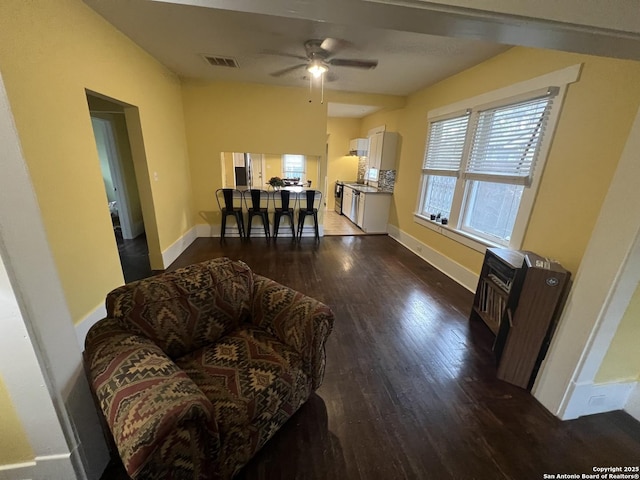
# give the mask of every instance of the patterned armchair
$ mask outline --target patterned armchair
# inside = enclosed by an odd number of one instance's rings
[[[322,382],[325,362],[324,344],[333,327],[333,314],[327,306],[296,291],[253,273],[244,263],[222,258],[205,262],[120,287],[108,294],[106,302],[108,316],[91,327],[85,342],[85,364],[95,397],[128,474],[135,479],[229,479],[239,470],[307,399]]]

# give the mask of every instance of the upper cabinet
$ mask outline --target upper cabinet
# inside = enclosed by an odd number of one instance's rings
[[[379,170],[395,170],[397,157],[398,132],[377,132],[369,137],[369,162],[368,166],[370,170],[375,169],[371,173],[369,179],[373,180],[377,180]]]
[[[356,138],[351,140],[350,139],[349,147],[349,151],[350,155],[366,156],[368,150],[369,142],[367,138]]]

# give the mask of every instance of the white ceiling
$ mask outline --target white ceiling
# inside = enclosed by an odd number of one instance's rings
[[[304,42],[309,39],[321,39],[329,37],[345,40],[351,44],[335,56],[340,58],[375,59],[379,61],[377,68],[370,70],[333,66],[330,75],[336,79],[325,83],[325,89],[384,94],[406,95],[481,62],[503,51],[508,47],[488,42],[432,36],[419,33],[395,31],[358,25],[344,25],[308,20],[142,0],[84,0],[87,4],[153,56],[181,77],[225,81],[250,82],[291,86],[308,86],[304,69],[276,78],[269,74],[303,62],[296,59],[263,53],[268,50],[304,56]],[[235,69],[210,65],[202,58],[202,54],[235,58],[241,68]]]
[[[371,114],[381,109],[383,107],[365,105],[349,104],[333,102],[328,102],[327,115],[331,117],[361,118]]]
[[[277,78],[271,73],[302,63],[299,59],[265,53],[270,50],[299,56],[304,54],[304,42],[309,39],[338,38],[348,43],[335,57],[379,61],[377,68],[369,70],[332,66],[325,89],[369,93],[406,95],[479,63],[507,49],[511,45],[521,45],[640,60],[640,0],[617,0],[615,9],[608,0],[431,0],[83,0],[94,10],[175,73],[184,78],[297,86],[308,86],[304,68]],[[331,116],[362,116],[370,113],[354,106],[331,104]],[[240,65],[238,69],[210,66],[202,55],[232,57]]]

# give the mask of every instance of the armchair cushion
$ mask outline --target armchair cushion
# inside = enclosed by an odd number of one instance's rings
[[[215,417],[223,443],[222,457],[226,459],[226,465],[222,468],[231,474],[237,465],[244,465],[253,455],[294,412],[304,403],[311,393],[311,380],[303,370],[301,357],[292,349],[259,327],[245,326],[230,333],[214,344],[208,345],[177,360],[177,365],[189,376],[212,403]]]
[[[173,272],[124,285],[109,293],[106,300],[107,315],[124,323],[128,329],[149,338],[170,357],[175,359],[216,340],[249,318],[253,284],[252,271],[243,263],[222,259],[220,261],[195,264]]]
[[[214,344],[208,345],[177,360],[176,364],[189,376],[212,403],[220,430],[224,432],[226,427],[242,422],[268,422],[275,412],[282,408],[291,415],[309,394],[311,386],[309,377],[302,371],[302,359],[291,347],[285,345],[260,328],[248,326],[238,329],[222,338]]]

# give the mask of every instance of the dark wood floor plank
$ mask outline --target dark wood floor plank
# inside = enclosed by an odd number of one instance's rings
[[[544,473],[590,473],[596,465],[636,465],[640,456],[640,424],[621,411],[562,422],[549,413],[526,391],[495,379],[496,369],[491,350],[493,335],[483,323],[467,321],[473,295],[387,236],[362,236],[354,237],[323,237],[319,243],[307,238],[296,244],[285,237],[269,243],[261,238],[242,243],[239,239],[197,239],[169,269],[221,256],[244,260],[255,272],[281,282],[330,305],[336,316],[335,328],[327,344],[327,366],[323,385],[241,472],[238,479],[355,479],[478,479],[505,480],[542,479]],[[122,472],[113,465],[102,480],[123,479]]]

